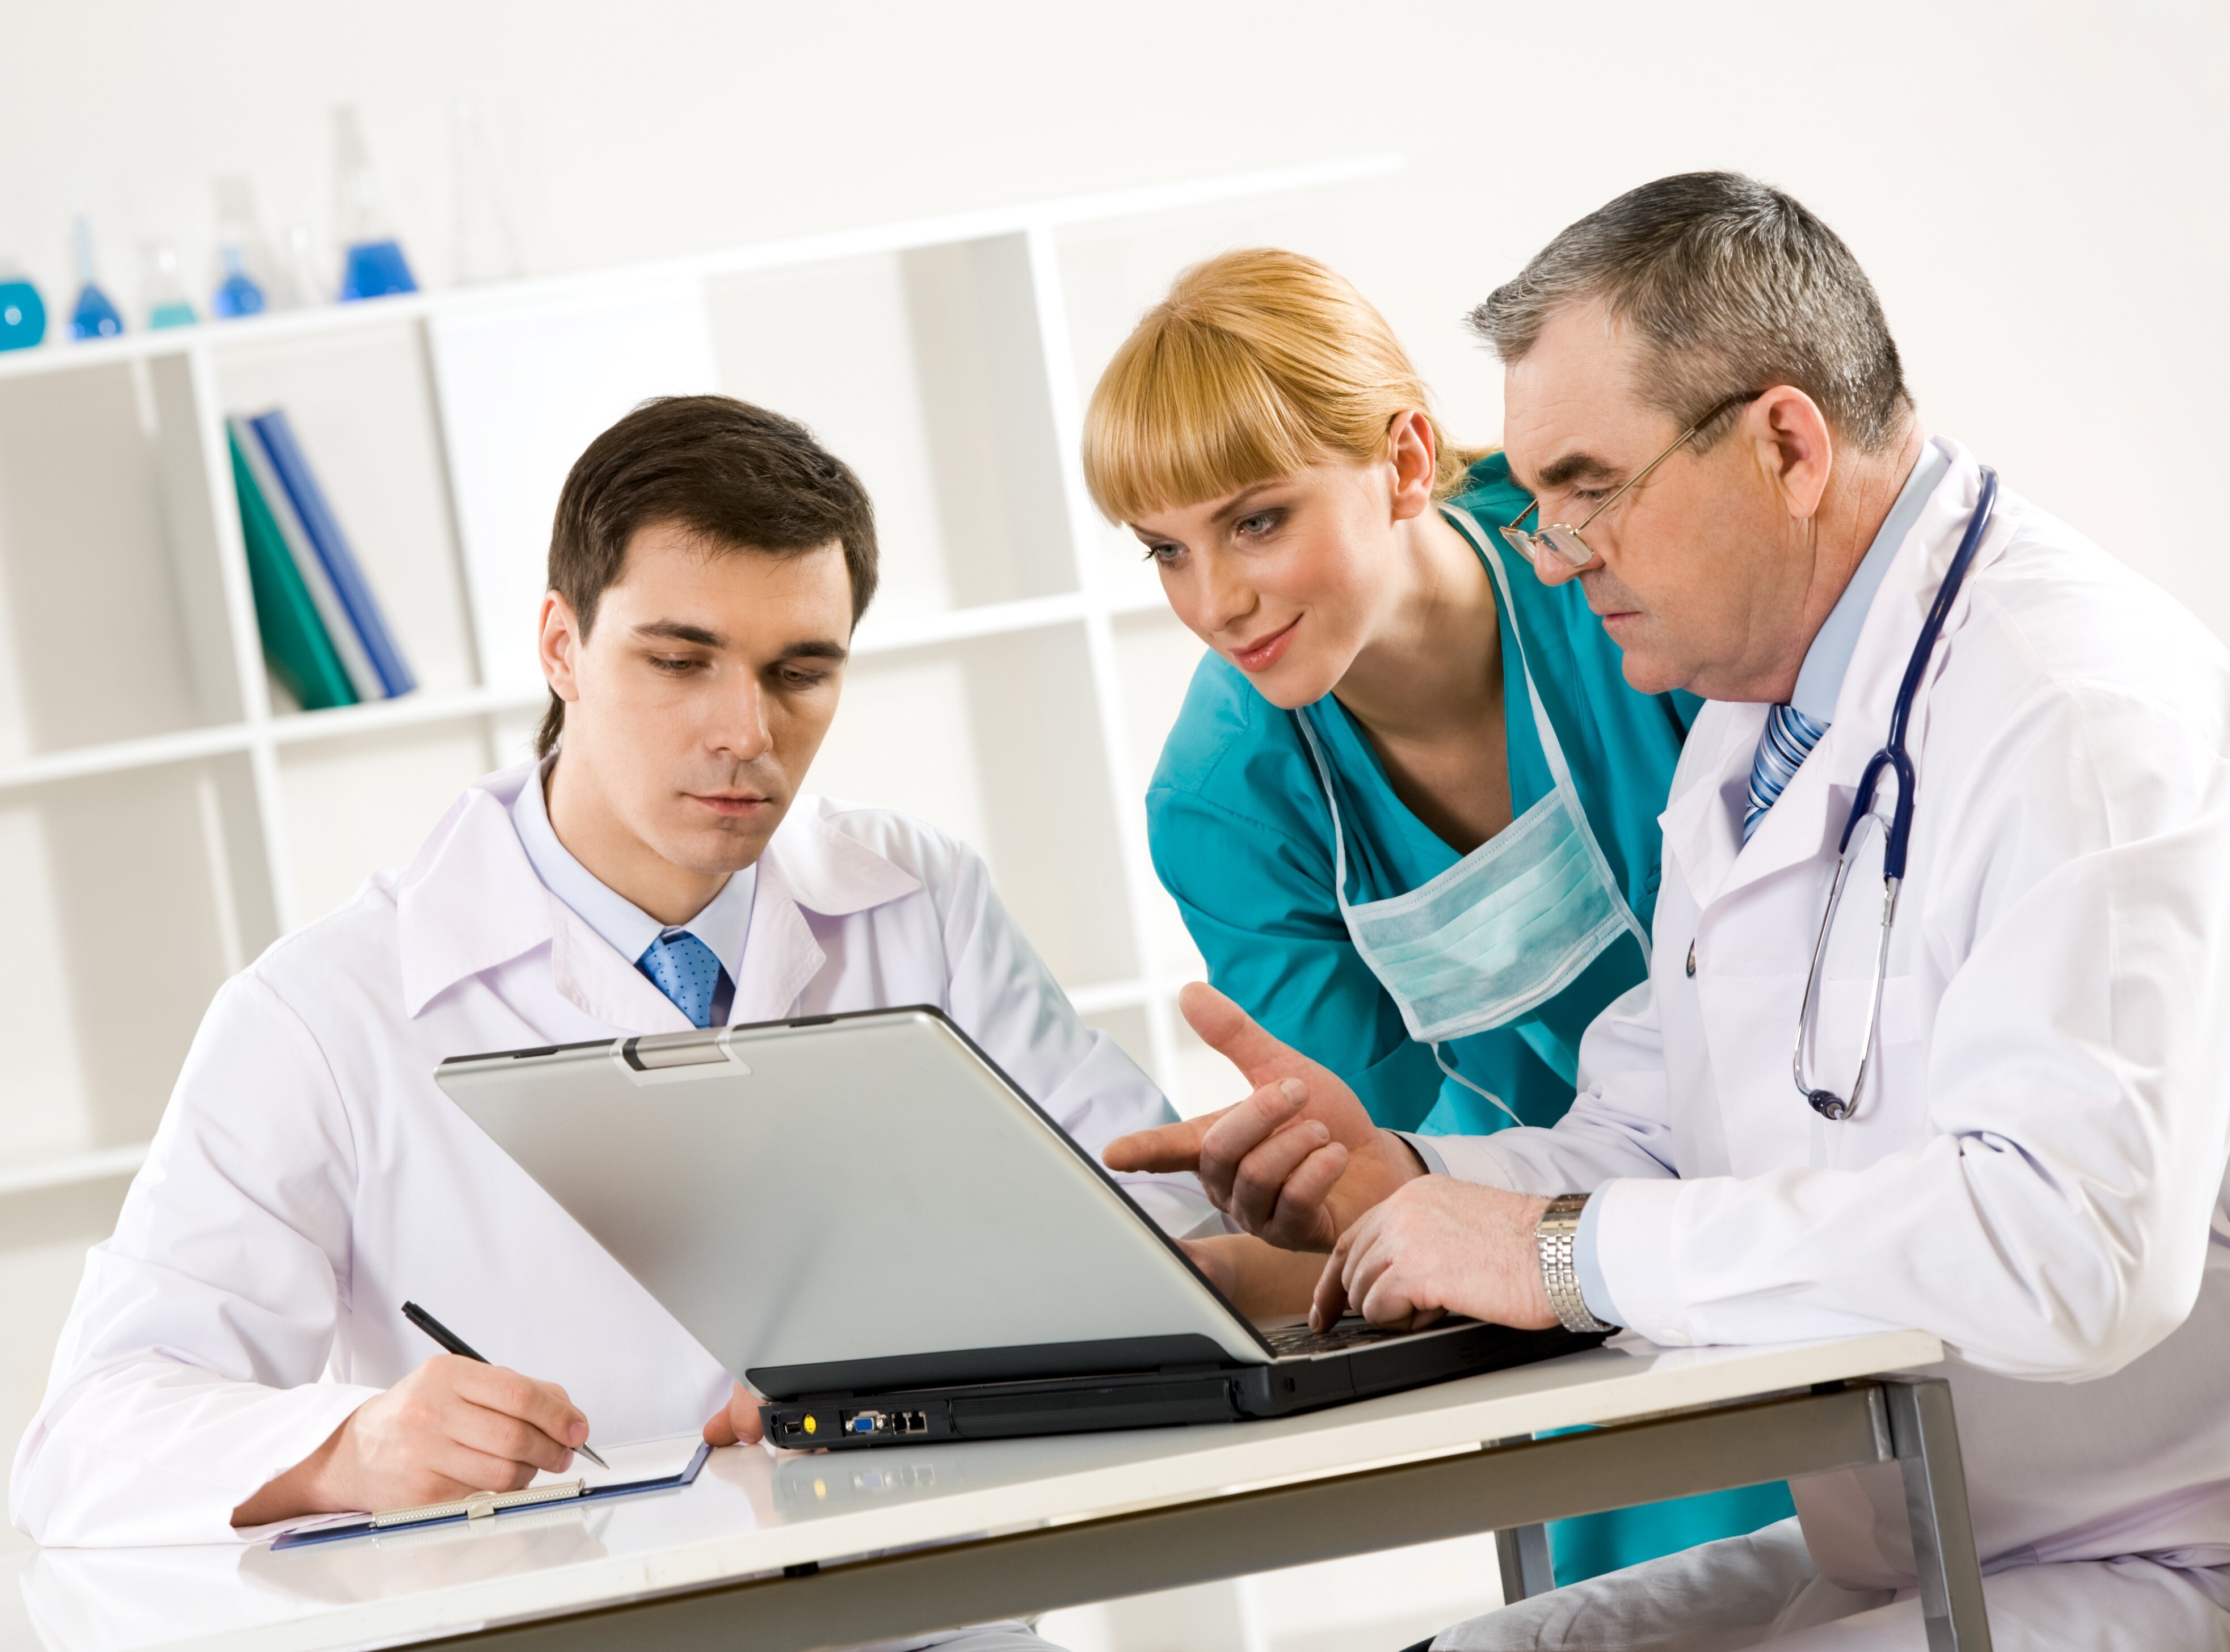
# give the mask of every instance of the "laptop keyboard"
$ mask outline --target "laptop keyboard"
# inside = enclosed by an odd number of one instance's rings
[[[1305,1322],[1267,1328],[1262,1334],[1274,1352],[1283,1358],[1337,1353],[1408,1334],[1403,1331],[1373,1326],[1358,1315],[1349,1315],[1321,1333],[1313,1330]]]

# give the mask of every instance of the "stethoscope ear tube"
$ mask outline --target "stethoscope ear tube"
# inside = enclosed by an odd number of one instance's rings
[[[1919,687],[1951,606],[1962,588],[1993,517],[1999,480],[1994,468],[1982,467],[1980,495],[1958,547],[1925,616],[1896,697],[1885,745],[1869,766],[1869,778],[1885,756],[1897,768],[1899,794],[1885,853],[1885,877],[1898,881],[1904,875],[1911,832],[1916,777],[1905,742],[1910,720]],[[1853,807],[1871,807],[1871,788],[1862,787],[1862,801]]]
[[[1791,1066],[1796,1089],[1813,1109],[1829,1121],[1847,1120],[1854,1110],[1873,1054],[1891,935],[1910,845],[1917,787],[1916,771],[1905,743],[1914,700],[1952,604],[1963,583],[1992,518],[1999,480],[1995,471],[1984,466],[1977,500],[1964,533],[1926,614],[1896,696],[1885,744],[1871,756],[1864,769],[1838,845],[1838,862],[1807,979]],[[1806,1070],[1806,1045],[1818,997],[1821,974],[1834,917],[1847,890],[1853,841],[1864,822],[1872,818],[1883,770],[1892,772],[1898,790],[1884,843],[1885,896],[1874,971],[1859,1067],[1847,1098],[1810,1083]]]

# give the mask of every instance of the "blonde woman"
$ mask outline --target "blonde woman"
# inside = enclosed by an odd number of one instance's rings
[[[1099,507],[1136,533],[1178,616],[1207,646],[1146,799],[1153,860],[1221,989],[1273,1034],[1339,1073],[1379,1125],[1427,1135],[1555,1123],[1573,1100],[1581,1032],[1613,1000],[1641,982],[1659,873],[1660,813],[1696,700],[1635,692],[1577,581],[1546,587],[1497,535],[1531,507],[1499,456],[1459,451],[1434,419],[1426,389],[1382,317],[1342,277],[1298,254],[1259,249],[1224,254],[1185,272],[1116,354],[1096,389],[1086,421],[1084,468]],[[1788,1517],[1787,1489],[1775,1485],[1563,1523],[1551,1532],[1561,1583]]]

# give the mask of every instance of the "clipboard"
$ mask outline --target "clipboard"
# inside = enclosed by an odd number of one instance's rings
[[[456,1500],[377,1514],[368,1518],[337,1525],[302,1528],[280,1535],[269,1545],[274,1552],[384,1533],[494,1519],[509,1513],[580,1504],[688,1486],[697,1476],[713,1448],[701,1442],[686,1467],[676,1474],[643,1480],[591,1486],[583,1479],[504,1493],[478,1492]]]

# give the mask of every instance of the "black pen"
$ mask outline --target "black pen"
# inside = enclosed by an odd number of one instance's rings
[[[406,1301],[402,1306],[402,1313],[410,1322],[450,1353],[484,1364],[492,1363],[462,1340],[425,1310],[414,1302]],[[577,1450],[597,1466],[609,1471],[609,1466],[585,1441]]]

